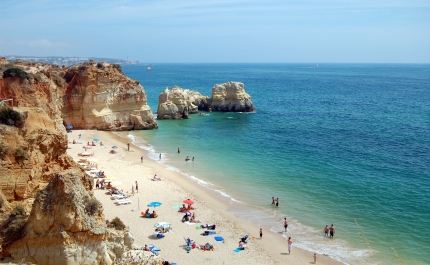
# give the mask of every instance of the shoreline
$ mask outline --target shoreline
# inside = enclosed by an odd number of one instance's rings
[[[89,130],[75,130],[68,134],[69,141],[75,140],[85,143],[96,137],[104,143],[104,147],[96,146],[92,149],[99,169],[103,168],[108,177],[112,176],[121,183],[119,186],[130,193],[132,184],[138,179],[140,194],[131,197],[132,205],[115,206],[108,196],[101,190],[94,190],[95,197],[104,205],[105,217],[110,220],[119,215],[120,219],[129,227],[135,238],[135,244],[140,247],[149,242],[162,249],[160,256],[181,265],[196,259],[195,263],[204,259],[207,264],[220,264],[220,259],[225,259],[226,264],[245,264],[258,262],[260,264],[313,264],[313,253],[293,246],[291,255],[287,254],[287,243],[285,238],[274,232],[265,229],[262,241],[258,238],[249,240],[248,249],[239,253],[232,252],[237,247],[240,237],[246,234],[250,235],[258,235],[259,226],[239,218],[228,211],[229,205],[197,183],[184,177],[181,173],[170,170],[163,165],[147,157],[150,152],[132,144],[127,152],[127,144],[130,140],[113,132]],[[202,245],[211,238],[198,235],[203,230],[196,230],[194,225],[189,226],[180,222],[182,215],[164,202],[174,198],[169,204],[182,205],[182,200],[189,197],[195,201],[197,219],[202,219],[202,223],[217,223],[217,232],[225,238],[225,243],[214,243],[216,258],[206,252],[195,250],[188,253],[180,246],[185,244],[183,238],[188,236]],[[153,224],[160,221],[166,221],[172,224],[174,235],[168,235],[162,239],[152,239]],[[153,219],[143,220],[138,212],[147,209],[146,205],[152,198],[163,202],[163,206],[155,209],[160,217]],[[82,152],[82,146],[78,144],[69,144],[68,154],[78,161],[77,153]],[[324,255],[318,255],[317,264],[345,264]],[[118,153],[114,155],[108,153],[112,145],[118,146]],[[158,182],[147,180],[155,174],[163,179]],[[162,215],[174,220],[159,219]],[[173,241],[174,249],[169,245],[167,241]],[[82,134],[84,139],[78,140],[78,134]],[[140,160],[141,156],[145,157],[142,164]],[[220,258],[220,252],[224,255]]]

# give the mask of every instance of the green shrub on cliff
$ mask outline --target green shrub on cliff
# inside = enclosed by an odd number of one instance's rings
[[[22,146],[18,146],[15,152],[15,157],[18,158],[25,159],[27,156],[27,152],[28,151],[24,150]]]
[[[28,73],[18,68],[10,68],[3,72],[3,78],[12,77],[27,77],[28,75]]]
[[[115,228],[117,230],[123,230],[125,227],[124,223],[117,217],[116,217],[110,222],[110,226]]]
[[[95,198],[89,198],[85,203],[85,208],[87,212],[88,213],[92,215],[93,215],[100,211],[101,209],[101,203]]]
[[[14,125],[18,127],[19,124],[20,126],[23,119],[22,115],[18,112],[7,106],[3,106],[5,107],[0,107],[0,123],[8,125]]]

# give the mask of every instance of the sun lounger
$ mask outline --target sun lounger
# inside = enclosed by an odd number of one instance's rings
[[[111,196],[111,200],[118,200],[125,199],[128,197],[120,194],[114,194],[112,195]]]
[[[119,205],[130,204],[131,204],[132,201],[128,199],[120,199],[122,200],[115,199],[115,204]]]

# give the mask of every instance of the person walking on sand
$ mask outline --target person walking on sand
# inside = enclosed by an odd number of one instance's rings
[[[127,143],[128,151],[130,151],[130,143]]]
[[[316,264],[317,256],[315,252],[313,256],[314,262],[313,264]]]
[[[327,224],[326,226],[323,231],[324,231],[325,238],[326,237],[330,236],[329,235],[329,228]]]
[[[276,202],[275,206],[278,207],[279,203],[279,198],[276,198],[276,199],[275,203]]]
[[[132,184],[132,188],[131,192],[134,197],[134,186]]]
[[[272,198],[272,204],[270,205],[275,205],[275,200],[273,196]]]
[[[286,218],[284,218],[284,227],[286,233],[287,231],[288,223]]]
[[[260,235],[260,240],[261,240],[263,235],[262,228],[260,228],[260,233],[259,231]]]
[[[289,236],[287,243],[288,241],[288,250],[289,256],[291,254],[292,246],[291,236],[290,238]]]
[[[334,237],[335,229],[333,225],[334,224],[332,224],[329,229],[330,233],[330,238],[333,238]]]
[[[138,192],[138,183],[139,182],[135,181],[136,191],[137,194]]]

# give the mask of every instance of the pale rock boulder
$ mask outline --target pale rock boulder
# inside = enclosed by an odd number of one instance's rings
[[[244,84],[240,82],[228,82],[221,84],[216,84],[212,89],[212,96],[210,100],[210,108],[215,111],[241,112],[250,112],[255,110],[252,103],[250,95],[246,93],[244,88]]]
[[[200,105],[207,103],[207,97],[202,96],[199,92],[190,90],[188,89],[184,89],[178,86],[174,86],[170,91],[168,87],[160,94],[157,115],[157,119],[175,119],[188,118],[188,114],[197,113]]]

